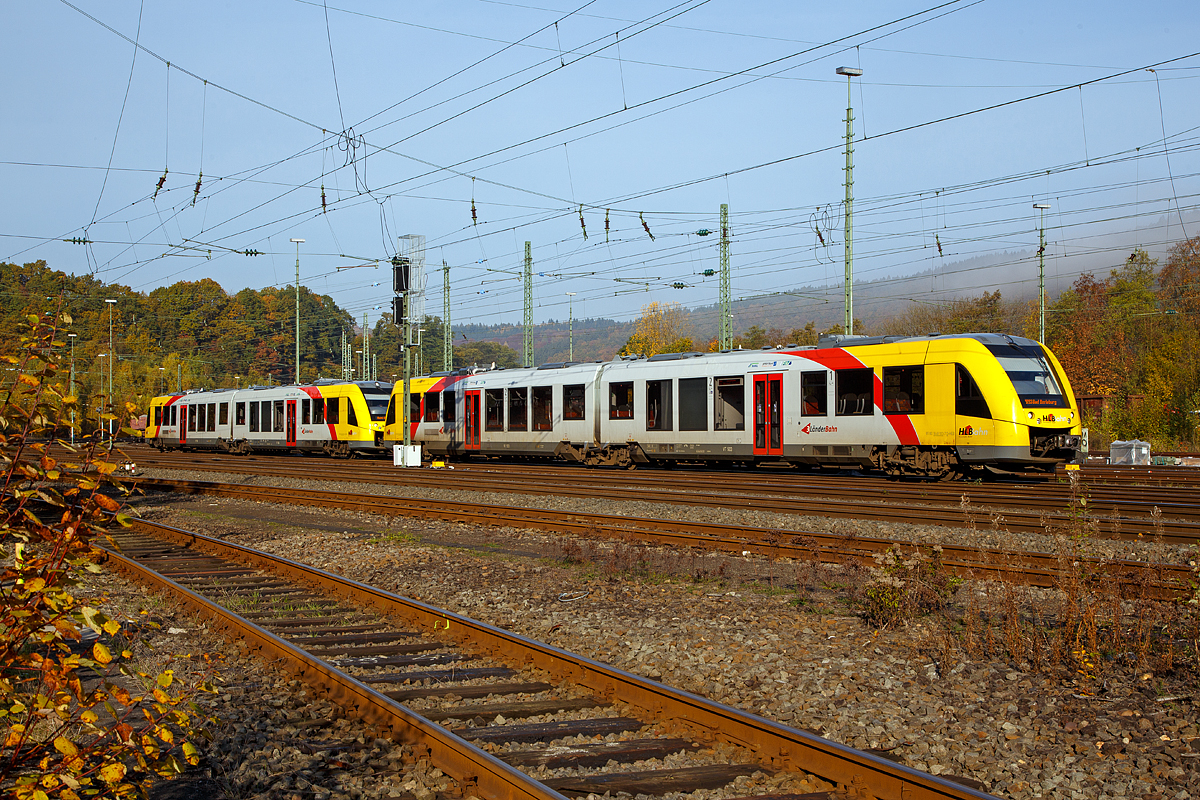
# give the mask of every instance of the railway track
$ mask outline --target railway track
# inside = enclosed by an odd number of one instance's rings
[[[802,797],[815,800],[847,797],[882,800],[992,797],[960,782],[920,772],[893,762],[464,617],[266,553],[175,528],[138,520],[131,529],[112,534],[117,547],[108,553],[108,564],[136,579],[171,593],[246,649],[262,655],[408,749],[409,758],[426,758],[457,782],[463,795],[492,800],[553,800],[615,791],[656,796],[725,786],[741,776],[784,774]],[[542,766],[560,771],[559,777],[539,781],[528,775]],[[648,761],[660,768],[629,771],[621,765]],[[796,794],[756,796],[756,800],[795,800]]]
[[[860,477],[789,475],[763,470],[748,474],[729,472],[640,471],[635,473],[519,465],[498,468],[475,465],[452,472],[433,470],[402,470],[375,462],[337,462],[281,456],[248,458],[208,454],[149,454],[140,466],[281,477],[309,477],[324,480],[462,490],[657,502],[727,508],[752,508],[782,513],[967,527],[998,514],[1008,531],[1043,534],[1048,527],[1078,524],[1083,513],[1099,535],[1122,539],[1161,538],[1162,542],[1187,545],[1200,541],[1200,505],[1173,489],[1132,490],[1126,487],[1088,486],[1072,495],[1070,486],[1059,484],[953,484],[908,483]]]
[[[532,508],[362,494],[211,482],[144,479],[135,484],[144,490],[216,496],[447,521],[539,529],[663,546],[688,547],[738,554],[840,563],[852,560],[867,560],[896,546],[892,540],[808,531],[796,531],[663,519],[584,513],[569,513]],[[1063,557],[1053,553],[1005,551],[956,545],[942,545],[939,557],[944,568],[957,575],[973,578],[996,578],[1028,585],[1051,587],[1062,585]],[[1071,557],[1069,567],[1092,579],[1119,583],[1130,594],[1145,592],[1156,598],[1175,598],[1190,591],[1192,573],[1187,567],[1134,561]]]

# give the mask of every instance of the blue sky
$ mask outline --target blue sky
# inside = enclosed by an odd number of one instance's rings
[[[718,236],[719,205],[730,204],[734,298],[814,284],[840,302],[846,79],[834,74],[842,64],[865,70],[851,87],[855,118],[855,272],[863,280],[910,274],[980,255],[1023,252],[1004,272],[962,276],[968,287],[1031,293],[1028,253],[1036,248],[1038,219],[1031,203],[1044,201],[1053,281],[1063,287],[1081,270],[1116,266],[1135,245],[1160,255],[1165,244],[1195,233],[1200,63],[1195,2],[1164,2],[1148,12],[1127,3],[950,2],[822,4],[713,0],[555,3],[482,0],[394,3],[348,0],[178,4],[60,0],[8,8],[0,157],[0,259],[20,263],[44,258],[52,267],[146,290],[183,279],[215,278],[229,292],[293,282],[298,237],[302,283],[373,319],[389,306],[390,278],[386,264],[404,234],[424,235],[429,273],[426,310],[442,313],[442,261],[449,265],[454,322],[519,322],[524,241],[534,244],[536,321],[566,318],[570,291],[575,315],[633,318],[651,300],[696,306],[717,301]]]

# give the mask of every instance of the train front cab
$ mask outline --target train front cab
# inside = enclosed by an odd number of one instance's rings
[[[448,379],[446,375],[412,377],[409,382],[409,412],[406,416],[397,414],[403,404],[404,382],[399,380],[393,385],[382,424],[381,446],[388,447],[404,443],[404,426],[406,419],[410,427],[410,440],[416,444],[420,444],[428,451],[437,454],[445,454],[445,448],[438,445],[443,438],[449,439],[441,431],[442,426],[425,424],[432,418],[432,422],[440,422],[442,415],[441,405],[444,400],[442,390]],[[453,407],[453,396],[449,399]]]
[[[1057,466],[1074,460],[1080,447],[1081,422],[1072,391],[1061,365],[1049,350],[1035,341],[1013,337],[988,336],[930,342],[929,362],[926,373],[937,372],[941,382],[950,379],[952,390],[941,395],[953,404],[953,418],[948,407],[943,410],[942,419],[953,419],[952,434],[960,461],[967,466],[985,466],[998,471],[1052,470]]]
[[[178,401],[182,395],[155,396],[151,401],[147,416],[147,426],[145,434],[145,442],[162,450],[178,446],[180,434]]]
[[[344,456],[354,453],[382,453],[385,447],[385,417],[387,413],[391,385],[370,382],[318,384],[314,387],[303,387],[315,404],[323,400],[325,415],[324,423],[328,426],[329,435],[328,442],[322,445],[330,455]]]

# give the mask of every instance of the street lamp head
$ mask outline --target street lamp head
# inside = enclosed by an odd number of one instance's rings
[[[306,240],[302,238],[292,238],[291,237],[290,242],[298,244],[301,243],[305,243]]]
[[[114,304],[118,301],[115,299],[105,299],[106,304],[107,303]]]
[[[851,77],[858,77],[863,75],[863,70],[859,68],[849,67],[843,67],[836,67],[836,74]]]
[[[1047,210],[1051,208],[1051,205],[1047,203],[1034,203],[1032,208],[1039,210]]]
[[[75,333],[68,333],[68,337],[73,338],[77,337],[77,334]]]

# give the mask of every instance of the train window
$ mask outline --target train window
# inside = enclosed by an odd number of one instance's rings
[[[246,404],[244,401],[235,403],[235,425],[240,426],[246,425]]]
[[[159,427],[162,423],[162,406],[155,406],[154,411],[154,425]]]
[[[452,390],[446,390],[441,393],[442,415],[442,419],[444,423],[453,423],[455,420],[455,392]]]
[[[206,408],[205,404],[200,404],[194,408],[197,408],[196,423],[192,430],[205,431],[206,429]]]
[[[352,427],[357,427],[358,425],[357,415],[355,409],[352,397],[346,397],[345,400],[347,412],[347,424]],[[419,411],[419,395],[413,395],[410,397],[416,397]],[[416,418],[416,415],[409,417],[412,418]]]
[[[364,391],[363,394],[367,407],[370,419],[374,421],[379,421],[384,420],[390,398],[388,392],[370,392]]]
[[[614,382],[609,385],[609,418],[614,420],[619,419],[631,419],[634,415],[633,382]]]
[[[422,418],[422,413],[421,402],[423,394],[410,392],[409,399],[409,409],[408,420],[413,421],[420,421]]]
[[[196,423],[197,407],[191,404],[188,408],[188,414],[187,427],[188,431],[196,431]]]
[[[873,415],[874,411],[874,372],[871,368],[838,370],[836,374],[837,416]]]
[[[672,380],[653,380],[647,381],[646,414],[646,429],[670,431],[673,427],[672,412]]]
[[[491,431],[504,431],[503,408],[503,389],[486,389],[485,394],[485,429]]]
[[[977,417],[990,419],[991,415],[986,401],[978,385],[965,367],[960,364],[956,366],[956,415]]]
[[[708,423],[707,406],[708,378],[680,378],[679,383],[679,431],[708,431]]]
[[[924,366],[912,366],[910,367],[883,367],[883,409],[885,414],[924,414]]]
[[[553,429],[553,386],[532,387],[532,411],[533,419],[532,423],[534,431],[548,431]]]
[[[272,431],[280,433],[284,431],[284,400],[278,400],[274,402],[272,423],[273,421]]]
[[[430,392],[425,395],[425,402],[424,421],[434,423],[439,421],[440,399],[440,393]]]
[[[1006,373],[1022,403],[1027,406],[1066,405],[1070,402],[1064,399],[1060,383],[1041,346],[1035,343],[1028,345],[1014,344],[990,344],[986,347],[996,358]]]
[[[215,431],[216,427],[216,404],[213,403],[208,404],[207,423],[206,431]]]
[[[528,388],[508,389],[508,430],[513,431],[525,431],[528,426]]]
[[[801,381],[802,407],[802,416],[827,416],[827,405],[828,393],[827,389],[828,377],[828,371],[820,371],[802,372]]]
[[[219,407],[219,424],[223,426],[228,424],[229,417],[228,412],[229,403],[221,403]]]
[[[249,432],[260,432],[259,413],[259,403],[255,401],[249,402]]]
[[[714,430],[745,430],[745,381],[743,376],[715,377],[714,418]]]
[[[308,425],[306,424],[311,424],[311,401],[308,397],[301,400],[301,424]]]
[[[582,420],[586,419],[585,385],[563,385],[563,420]]]
[[[326,420],[328,424],[340,424],[340,418],[341,398],[335,397],[326,398],[325,408]]]
[[[170,425],[175,427],[178,423],[177,414],[177,406],[171,406]]]
[[[326,402],[324,398],[315,398],[313,401],[313,424],[325,424],[325,414]]]
[[[396,399],[396,395],[392,395],[389,402],[385,420],[385,426],[390,426],[395,423]]]

